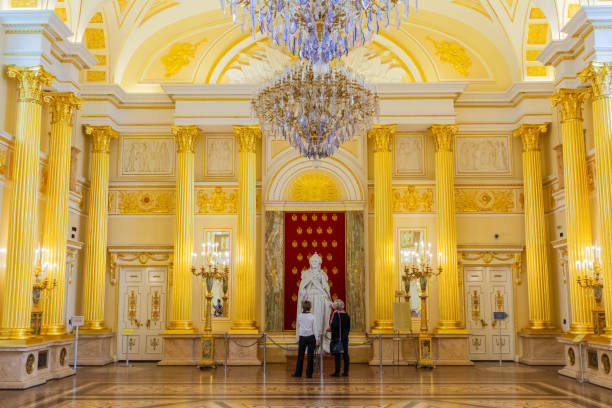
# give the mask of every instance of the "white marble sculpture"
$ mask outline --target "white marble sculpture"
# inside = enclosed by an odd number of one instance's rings
[[[327,332],[331,310],[332,298],[331,300],[330,291],[327,274],[321,269],[322,258],[316,253],[309,258],[310,269],[302,271],[298,297],[297,314],[301,313],[302,309],[301,305],[304,300],[309,300],[312,305],[311,313],[315,316],[318,331],[323,334],[323,350],[329,353],[329,336]],[[296,336],[299,331],[299,327],[296,327]]]

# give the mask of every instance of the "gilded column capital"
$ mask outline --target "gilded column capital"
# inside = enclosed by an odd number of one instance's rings
[[[118,137],[118,132],[108,125],[104,126],[93,126],[85,125],[84,128],[85,134],[92,136],[93,146],[93,152],[99,152],[110,153],[110,140]]]
[[[594,61],[584,70],[579,73],[578,76],[582,83],[590,82],[592,86],[594,98],[598,98],[608,96],[612,96],[612,62],[596,62]]]
[[[435,149],[435,152],[453,152],[454,138],[458,129],[458,125],[432,125],[430,131],[430,135],[433,137]]]
[[[172,128],[172,134],[175,136],[177,144],[177,153],[189,152],[192,153],[194,152],[194,140],[198,137],[200,133],[200,128],[196,125],[173,125]]]
[[[15,66],[12,65],[7,67],[7,77],[18,80],[18,95],[17,100],[20,101],[36,103],[41,105],[43,98],[43,94],[42,87],[52,85],[54,76],[47,72],[41,65],[25,67]]]
[[[571,120],[573,119],[582,120],[582,107],[583,101],[591,96],[591,88],[573,89],[562,88],[550,98],[553,106],[559,105],[561,107],[562,121]]]
[[[540,135],[546,133],[548,126],[547,124],[523,124],[513,131],[514,138],[515,137],[521,138],[522,144],[523,152],[536,151],[540,151]]]
[[[373,141],[374,152],[391,152],[391,144],[396,131],[396,127],[395,123],[390,125],[374,125],[372,129],[368,133],[368,137]]]
[[[249,152],[253,153],[256,152],[256,144],[258,139],[262,137],[262,135],[258,125],[251,125],[243,126],[235,125],[234,128],[235,135],[238,142],[239,150],[241,152]]]
[[[52,118],[51,123],[63,123],[70,126],[72,123],[73,114],[74,110],[80,110],[82,106],[82,100],[70,92],[63,93],[51,92],[44,93],[44,101],[49,104],[51,108]]]

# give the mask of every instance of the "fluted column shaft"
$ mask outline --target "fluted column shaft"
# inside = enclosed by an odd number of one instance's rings
[[[45,263],[49,265],[49,278],[55,281],[55,285],[51,288],[43,299],[43,309],[41,334],[45,336],[66,336],[64,316],[65,312],[65,288],[67,225],[70,175],[71,147],[71,137],[74,108],[79,109],[82,102],[71,93],[51,93],[46,95],[45,100],[51,105],[52,123],[50,142],[48,183],[42,248],[44,249]]]
[[[373,333],[393,333],[393,312],[392,307],[394,299],[393,238],[392,201],[392,179],[391,146],[396,130],[396,125],[376,125],[369,133],[374,151],[375,224],[375,321],[372,329]]]
[[[435,165],[437,216],[437,248],[442,272],[438,278],[440,319],[438,327],[434,330],[438,333],[464,333],[465,331],[461,314],[462,308],[461,303],[459,275],[457,252],[456,219],[455,189],[454,182],[454,140],[457,130],[457,125],[433,125],[431,129],[431,135],[434,141],[435,151]]]
[[[580,286],[578,282],[579,270],[576,263],[585,259],[586,249],[592,245],[591,225],[585,144],[584,139],[582,113],[582,101],[588,96],[589,90],[562,89],[550,99],[553,105],[559,105],[561,109],[562,121],[563,156],[565,189],[566,215],[569,278],[572,320],[570,326],[570,334],[576,334],[591,333],[593,328],[591,315],[593,304],[591,290]]]
[[[579,75],[583,81],[591,81],[593,97],[592,104],[594,137],[595,145],[595,157],[599,215],[601,227],[601,269],[604,281],[603,292],[603,298],[606,321],[606,327],[604,333],[605,337],[612,337],[612,63],[592,62],[590,66]]]
[[[232,328],[233,333],[254,333],[258,332],[255,319],[256,267],[256,244],[257,240],[256,229],[256,151],[257,141],[262,137],[258,126],[233,126],[239,149],[239,172],[238,181],[239,185],[238,200],[237,255],[236,281],[236,296],[237,302],[233,302],[234,308],[234,314]]]
[[[522,125],[514,131],[514,135],[521,138],[523,150],[523,168],[526,246],[528,290],[529,312],[529,320],[527,328],[523,330],[532,333],[554,330],[552,321],[550,287],[550,272],[548,254],[548,242],[546,234],[542,178],[542,168],[540,140],[540,135],[546,133],[547,125]]]
[[[196,331],[192,322],[192,283],[193,279],[192,268],[193,237],[194,229],[194,149],[195,141],[201,132],[196,125],[189,126],[173,126],[172,130],[176,139],[177,151],[176,161],[177,165],[176,196],[175,230],[174,241],[174,261],[172,295],[171,320],[168,324],[166,333],[192,333]]]
[[[88,221],[86,249],[83,310],[85,319],[84,333],[102,333],[110,331],[106,326],[104,320],[105,286],[107,238],[108,193],[109,175],[109,162],[110,140],[117,137],[117,132],[110,126],[85,126],[85,133],[92,137],[92,161],[90,187],[89,217]]]
[[[14,154],[12,162],[13,191],[9,211],[9,219],[5,281],[0,319],[0,339],[23,341],[31,340],[31,318],[33,271],[35,255],[37,215],[37,196],[39,184],[39,157],[41,121],[42,87],[51,84],[53,77],[40,66],[24,67],[8,66],[7,76],[17,80],[18,84],[16,108],[16,118],[14,136]]]

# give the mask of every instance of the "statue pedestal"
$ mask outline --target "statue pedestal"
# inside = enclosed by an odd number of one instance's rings
[[[196,365],[200,362],[201,344],[201,335],[196,333],[197,334],[163,334],[163,351],[162,360],[157,364],[161,366],[170,365],[184,366],[185,365]]]
[[[519,361],[521,363],[529,365],[563,365],[565,360],[564,357],[564,346],[557,341],[558,333],[533,334],[529,333],[520,332],[518,333],[521,351]]]
[[[26,389],[46,382],[51,379],[60,379],[76,373],[71,367],[69,356],[74,354],[74,339],[70,339],[51,341],[29,346],[0,346],[0,389]]]
[[[82,366],[102,366],[114,362],[114,359],[112,355],[112,344],[115,334],[113,333],[89,334],[83,334],[79,333],[77,353],[78,353],[77,365]],[[74,359],[73,352],[70,360]]]
[[[610,339],[594,337],[583,345],[583,359],[585,370],[585,376],[589,382],[612,390],[612,344]]]
[[[433,357],[435,365],[471,365],[475,364],[469,359],[468,334],[432,334],[433,346]]]

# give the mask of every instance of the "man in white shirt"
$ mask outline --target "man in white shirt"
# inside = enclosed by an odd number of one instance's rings
[[[295,373],[291,376],[296,377],[301,377],[303,369],[303,362],[306,349],[308,350],[308,361],[306,371],[306,375],[308,378],[312,378],[315,346],[318,344],[321,333],[315,318],[310,312],[312,306],[309,300],[302,301],[302,312],[298,315],[297,320],[298,334],[299,338],[298,343],[298,356]]]

